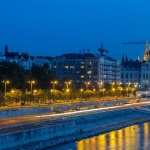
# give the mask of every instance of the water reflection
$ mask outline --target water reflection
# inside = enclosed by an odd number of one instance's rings
[[[150,150],[150,123],[145,123],[143,124],[130,126],[130,127],[125,128],[107,133],[108,134],[101,134],[101,135],[86,139],[77,142],[77,150]]]

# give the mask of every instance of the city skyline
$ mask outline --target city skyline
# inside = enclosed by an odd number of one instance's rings
[[[67,0],[63,1],[50,1],[46,0],[43,2],[39,0],[34,0],[30,1],[28,0],[20,2],[19,0],[11,1],[7,0],[0,3],[0,16],[3,20],[0,25],[1,36],[0,41],[0,47],[4,47],[4,44],[8,44],[10,48],[19,51],[21,50],[26,51],[34,55],[58,55],[63,53],[72,52],[78,52],[83,49],[90,49],[95,52],[102,42],[104,45],[109,51],[112,56],[119,57],[124,53],[126,53],[133,57],[136,55],[143,56],[143,45],[133,46],[122,46],[121,43],[131,41],[145,41],[150,39],[149,34],[149,27],[150,23],[147,18],[150,16],[148,4],[149,2],[146,3],[140,0],[136,1],[127,1],[123,3],[117,0],[112,2],[95,0],[93,1],[78,1],[80,0],[72,1]]]

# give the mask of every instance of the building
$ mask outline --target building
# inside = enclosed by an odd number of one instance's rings
[[[30,70],[32,68],[33,64],[39,66],[43,66],[44,64],[48,64],[51,69],[52,57],[44,56],[32,56],[26,53],[22,52],[16,52],[9,50],[8,46],[6,45],[4,49],[4,53],[3,56],[0,57],[2,61],[13,62],[17,63],[19,65],[25,69],[26,70]]]
[[[130,60],[126,57],[123,56],[122,58],[121,67],[121,81],[124,83],[138,83],[141,88],[150,88],[150,44],[147,42],[146,42],[144,51],[144,55],[142,60],[137,59],[137,60],[130,59]]]
[[[98,64],[98,80],[103,82],[104,83],[112,84],[110,83],[114,82],[120,82],[120,66],[117,60],[109,56],[108,55],[108,51],[101,46],[102,47],[97,50],[100,52]]]
[[[56,57],[53,62],[53,69],[56,75],[57,79],[62,80],[72,80],[76,85],[79,84],[86,82],[84,81],[89,81],[96,82],[98,79],[98,57],[91,53],[69,53],[67,54],[66,54]]]
[[[121,63],[121,81],[123,84],[134,83],[140,83],[140,76],[141,66],[141,62],[139,60],[135,60],[131,59],[129,60],[127,56],[125,58],[123,55]]]
[[[140,83],[143,88],[150,88],[150,43],[149,45],[148,40],[145,45],[144,56],[143,60],[141,64],[141,78],[140,81],[141,79]]]

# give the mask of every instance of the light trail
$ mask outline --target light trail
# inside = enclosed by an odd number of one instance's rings
[[[77,115],[86,113],[90,113],[98,111],[109,111],[113,110],[122,109],[129,108],[135,106],[133,107],[140,106],[150,105],[150,102],[141,102],[139,103],[125,104],[121,106],[114,106],[102,108],[92,109],[86,110],[82,110],[78,111],[70,112],[55,114],[45,115],[39,115],[34,117],[40,118],[44,118],[57,117],[63,117],[73,115]]]
[[[53,124],[54,122],[53,121],[61,119],[64,119],[64,117],[73,117],[77,116],[84,115],[99,113],[101,112],[102,113],[109,112],[117,110],[132,108],[143,106],[149,106],[150,104],[150,102],[142,102],[138,103],[126,104],[119,106],[115,106],[99,108],[94,109],[84,110],[69,112],[54,114],[46,114],[26,116],[15,117],[15,118],[0,119],[0,129],[9,128],[10,126],[12,127],[16,127],[21,126],[27,124],[38,124],[39,122],[48,121],[52,121]]]

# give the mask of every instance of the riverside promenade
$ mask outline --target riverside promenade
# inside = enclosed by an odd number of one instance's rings
[[[78,140],[87,137],[92,136],[112,130],[128,126],[133,124],[142,122],[146,121],[150,121],[150,113],[149,108],[150,102],[140,102],[142,103],[127,104],[120,106],[115,106],[95,109],[63,113],[59,114],[44,114],[28,116],[22,116],[15,118],[0,119],[0,150],[7,150],[11,149],[15,150],[20,149],[29,150],[40,150],[52,147],[59,144],[65,143],[71,141]]]

